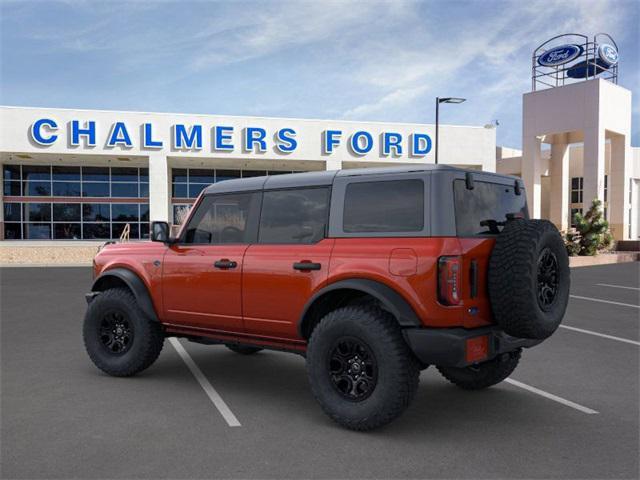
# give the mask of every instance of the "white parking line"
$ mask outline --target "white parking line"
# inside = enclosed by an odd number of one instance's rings
[[[614,288],[626,289],[640,291],[640,288],[636,287],[623,286],[619,285],[607,284],[599,283],[595,285],[598,286],[602,286]]]
[[[505,381],[513,385],[528,391],[539,395],[562,404],[574,409],[582,412],[586,414],[598,414],[599,412],[595,410],[589,408],[573,402],[534,387],[512,379],[508,377]]]
[[[169,341],[179,355],[182,359],[214,405],[230,427],[239,427],[241,424],[218,393],[211,384],[181,344],[176,338],[169,338]]]
[[[619,337],[613,336],[592,331],[578,328],[565,325],[560,325],[560,327],[570,330],[592,335],[601,337],[635,345],[640,346],[640,342]]]
[[[571,298],[590,301],[616,305],[640,309],[640,306],[638,305],[624,303],[601,299],[586,297],[574,295],[570,295]]]

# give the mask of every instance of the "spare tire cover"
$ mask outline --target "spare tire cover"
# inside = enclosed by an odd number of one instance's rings
[[[549,337],[559,326],[566,310],[570,287],[570,274],[568,256],[562,239],[555,225],[546,220],[515,219],[508,222],[498,236],[489,261],[488,283],[489,295],[495,321],[501,326],[506,333],[515,337],[534,339],[543,339]]]

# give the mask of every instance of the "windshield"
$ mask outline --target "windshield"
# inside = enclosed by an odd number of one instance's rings
[[[461,179],[454,181],[454,189],[457,235],[462,236],[491,235],[498,232],[487,225],[480,225],[483,221],[492,220],[496,222],[504,222],[507,218],[507,214],[528,218],[528,212],[526,204],[526,196],[523,188],[520,195],[515,195],[514,186],[478,181],[474,181],[474,189],[467,189],[465,181]]]

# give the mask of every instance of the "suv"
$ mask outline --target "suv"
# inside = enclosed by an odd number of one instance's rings
[[[445,378],[464,389],[479,390],[503,381],[516,369],[522,349],[534,346],[552,334],[561,322],[568,300],[570,279],[566,249],[555,225],[545,220],[529,220],[524,187],[518,178],[437,165],[408,168],[343,170],[230,180],[211,185],[202,192],[175,239],[166,222],[151,223],[152,242],[108,244],[94,258],[94,280],[82,331],[87,352],[97,367],[113,376],[129,376],[144,370],[156,360],[168,335],[206,344],[222,344],[238,354],[251,355],[265,348],[304,354],[312,393],[327,414],[338,423],[353,430],[369,430],[392,421],[408,407],[417,389],[420,370],[433,364]]]

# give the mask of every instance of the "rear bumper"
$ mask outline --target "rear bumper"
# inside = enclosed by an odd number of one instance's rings
[[[527,348],[540,344],[542,340],[523,339],[510,336],[496,326],[472,329],[456,328],[409,328],[403,330],[404,337],[413,352],[422,363],[450,367],[465,367],[475,363],[479,363],[490,360],[501,354],[521,348]],[[474,348],[479,348],[479,350],[470,351]]]

